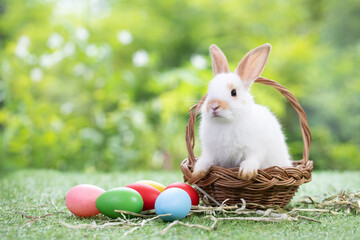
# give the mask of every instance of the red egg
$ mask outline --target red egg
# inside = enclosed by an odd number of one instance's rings
[[[198,205],[199,203],[199,197],[197,191],[191,186],[185,183],[181,182],[176,182],[169,185],[165,188],[165,190],[169,188],[179,188],[185,190],[189,195],[190,196],[192,205]]]
[[[90,217],[96,215],[100,213],[96,207],[95,203],[98,196],[102,194],[105,190],[99,187],[92,185],[86,184],[82,184],[74,187],[69,190],[66,196],[65,203],[70,212],[77,216],[84,217]]]
[[[152,186],[140,183],[134,183],[129,185],[128,185],[125,187],[131,188],[135,190],[140,194],[142,198],[144,203],[142,211],[153,209],[154,209],[155,202],[160,193],[160,191],[154,187],[152,187]]]

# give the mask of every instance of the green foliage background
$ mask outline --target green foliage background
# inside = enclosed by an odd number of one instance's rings
[[[310,154],[316,169],[360,169],[360,77],[359,73],[360,59],[360,6],[356,0],[337,1],[333,0],[263,1],[200,1],[90,0],[37,0],[19,1],[1,0],[0,5],[0,116],[1,156],[0,169],[7,170],[22,168],[51,168],[63,170],[108,171],[112,170],[177,168],[187,154],[184,138],[188,115],[187,110],[206,93],[207,84],[212,77],[210,58],[208,54],[209,44],[216,43],[227,55],[232,70],[246,52],[266,42],[272,43],[273,49],[263,75],[276,80],[295,94],[307,113],[313,136],[313,142]],[[302,140],[296,113],[281,95],[265,86],[255,84],[251,89],[258,103],[268,105],[282,122],[294,160],[302,157]]]

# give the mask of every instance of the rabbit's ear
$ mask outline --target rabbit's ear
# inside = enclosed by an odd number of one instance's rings
[[[229,68],[227,60],[224,54],[219,47],[218,47],[214,44],[212,44],[209,49],[212,59],[213,72],[214,76],[221,73],[227,73],[229,72]]]
[[[243,82],[246,88],[249,89],[252,84],[261,74],[265,66],[269,56],[271,48],[271,44],[267,43],[254,49],[249,52],[243,57],[238,66],[235,72],[236,72]]]

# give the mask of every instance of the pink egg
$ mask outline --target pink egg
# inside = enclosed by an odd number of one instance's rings
[[[90,217],[96,215],[100,213],[96,207],[95,203],[98,196],[102,194],[105,190],[99,187],[92,185],[86,184],[82,184],[74,187],[69,190],[66,196],[65,203],[70,212],[77,216],[86,217]]]

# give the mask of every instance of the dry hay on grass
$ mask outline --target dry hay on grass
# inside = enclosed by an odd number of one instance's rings
[[[225,200],[219,207],[197,206],[193,206],[188,216],[199,215],[212,220],[211,226],[207,226],[199,224],[191,224],[180,221],[175,221],[168,224],[160,233],[165,235],[173,226],[180,225],[189,228],[196,228],[208,231],[214,230],[219,221],[247,221],[270,222],[274,223],[287,221],[296,222],[300,219],[320,223],[320,220],[303,215],[302,213],[308,213],[315,212],[319,214],[331,214],[336,215],[342,212],[349,214],[360,214],[360,192],[352,193],[346,193],[342,191],[338,194],[327,198],[320,202],[314,201],[312,197],[308,197],[295,203],[295,205],[307,206],[310,208],[294,208],[285,210],[277,206],[268,207],[256,205],[260,210],[250,210],[245,207],[248,205],[255,205],[250,203],[248,204],[242,199],[242,206],[227,206]],[[89,224],[83,224],[73,225],[60,221],[60,224],[70,229],[79,229],[83,228],[90,229],[117,228],[121,227],[127,230],[123,236],[127,236],[140,229],[149,223],[156,220],[162,216],[167,215],[156,215],[154,210],[145,211],[140,214],[133,213],[125,211],[115,210],[122,214],[122,218],[112,220],[96,222]],[[31,219],[22,225],[29,225],[36,221],[64,212],[58,212],[44,215],[39,217],[29,216],[22,212],[17,212],[25,218]],[[132,218],[126,218],[126,215],[132,215]]]

